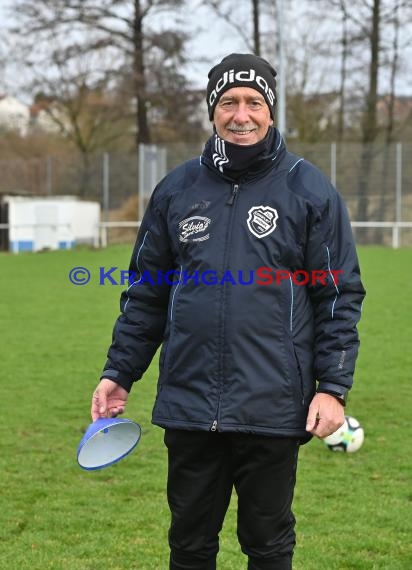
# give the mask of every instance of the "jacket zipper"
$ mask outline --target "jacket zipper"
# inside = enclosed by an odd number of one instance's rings
[[[224,328],[224,323],[221,321],[221,327],[223,328],[222,343],[219,358],[219,369],[220,385],[218,399],[218,404],[215,418],[210,429],[212,431],[216,431],[218,427],[218,422],[220,407],[220,401],[223,388],[223,345],[225,333]],[[223,269],[226,270],[228,257],[228,249],[231,242],[232,228],[234,213],[233,215],[234,209],[232,208],[229,214],[229,221],[226,242],[225,256],[224,257]],[[239,189],[239,184],[234,184],[232,187],[232,192],[226,204],[232,206],[234,206]],[[225,296],[225,289],[222,293],[223,297],[221,302],[223,307]],[[220,314],[224,315],[223,309]],[[222,319],[224,319],[223,315]]]
[[[238,184],[234,184],[233,187],[232,192],[227,202],[225,202],[229,205],[233,205],[235,201],[239,189],[239,185]]]

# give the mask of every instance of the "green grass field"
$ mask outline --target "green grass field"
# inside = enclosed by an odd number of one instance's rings
[[[84,250],[0,256],[0,292],[2,403],[0,473],[0,568],[7,570],[42,569],[87,570],[108,569],[168,570],[167,532],[169,519],[165,496],[166,457],[162,441],[163,431],[149,423],[157,372],[156,361],[132,393],[126,415],[142,424],[143,438],[133,454],[116,465],[100,472],[84,472],[76,464],[76,448],[89,421],[90,398],[106,356],[122,286],[98,285],[98,268],[114,266],[127,269],[130,246],[118,246],[99,251]],[[362,421],[367,435],[362,450],[352,455],[329,452],[321,441],[313,440],[301,450],[294,509],[297,519],[298,540],[294,562],[294,570],[412,569],[412,503],[411,466],[412,354],[412,249],[362,248],[360,257],[367,294],[360,330],[362,343],[355,384],[346,412]],[[236,543],[234,496],[222,534],[219,570],[242,570],[247,564]],[[86,286],[73,286],[67,276],[73,266],[86,266],[93,276]]]

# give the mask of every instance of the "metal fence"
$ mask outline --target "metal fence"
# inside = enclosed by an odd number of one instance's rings
[[[0,161],[1,172],[0,193],[18,193],[52,195],[77,195],[89,200],[96,200],[101,203],[103,215],[103,240],[107,242],[120,241],[132,241],[136,232],[135,228],[116,227],[115,222],[135,222],[139,219],[156,184],[165,174],[180,163],[201,153],[203,144],[196,145],[177,144],[165,145],[142,145],[137,153],[128,154],[108,153],[90,156],[49,157],[42,159]],[[317,165],[332,181],[344,198],[350,213],[356,238],[359,243],[391,245],[412,245],[412,143],[398,143],[365,147],[358,143],[305,144],[290,140],[287,148]]]

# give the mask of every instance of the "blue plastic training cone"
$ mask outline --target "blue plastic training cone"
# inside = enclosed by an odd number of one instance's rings
[[[78,447],[77,454],[77,460],[81,468],[88,470],[96,470],[112,465],[126,456],[135,448],[139,441],[141,436],[141,429],[140,425],[126,418],[100,418],[89,425]]]

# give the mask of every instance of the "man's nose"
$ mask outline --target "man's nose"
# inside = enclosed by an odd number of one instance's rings
[[[245,103],[241,103],[237,105],[235,113],[233,119],[237,122],[245,122],[249,121],[249,111],[247,106]]]

